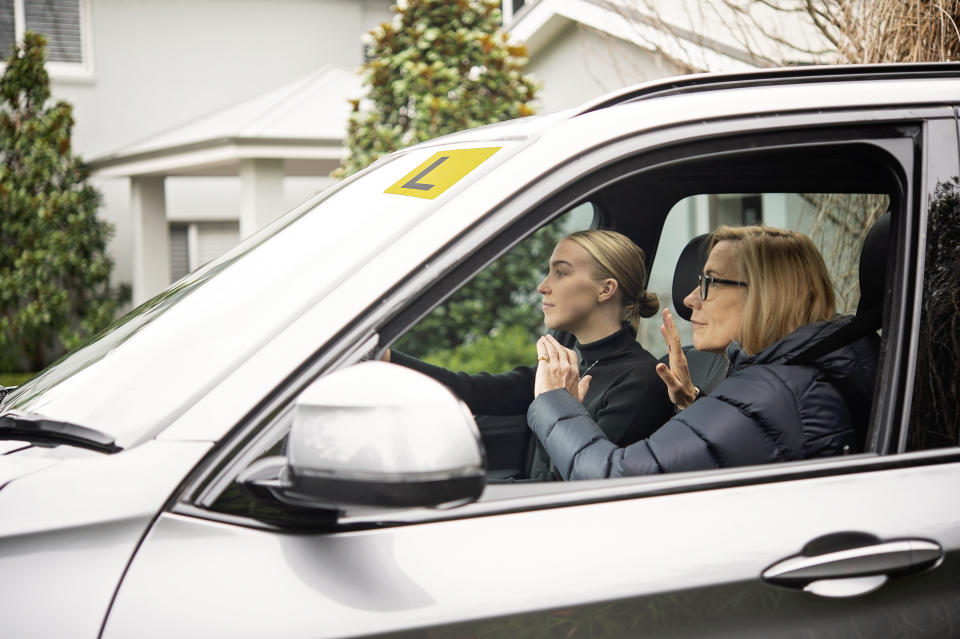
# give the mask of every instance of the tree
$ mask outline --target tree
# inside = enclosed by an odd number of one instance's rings
[[[688,72],[711,71],[699,45],[718,42],[741,49],[755,66],[784,66],[808,63],[873,63],[947,61],[960,59],[960,0],[682,0],[666,3],[661,0],[620,0],[611,4],[633,25],[645,44],[671,60],[678,67]]]
[[[382,24],[370,33],[369,53],[373,57],[360,69],[368,92],[364,99],[354,101],[348,125],[347,143],[349,154],[335,176],[347,176],[363,168],[382,155],[419,142],[465,129],[533,114],[531,103],[537,89],[535,82],[523,73],[527,53],[524,46],[510,43],[506,34],[499,29],[501,14],[498,0],[409,0],[397,4],[393,21]]]
[[[13,47],[0,82],[0,308],[0,370],[21,369],[38,370],[61,354],[111,323],[127,292],[110,288],[109,279],[112,263],[106,254],[106,244],[112,229],[96,217],[100,195],[87,181],[87,170],[71,149],[72,107],[63,101],[47,106],[50,95],[49,77],[45,69],[45,37],[26,31],[23,42]]]
[[[353,102],[346,141],[350,152],[334,176],[345,176],[358,171],[382,155],[425,140],[469,128],[532,114],[537,84],[524,73],[526,48],[511,42],[500,29],[500,0],[409,0],[394,7],[394,19],[370,32],[369,51],[372,57],[361,69],[367,91],[365,98]],[[534,290],[560,232],[550,226],[482,272],[401,339],[397,347],[422,357],[443,349],[444,357],[459,361],[451,350],[512,327],[522,327],[529,335],[529,352],[514,348],[497,361],[505,368],[530,359],[537,330],[542,321]]]

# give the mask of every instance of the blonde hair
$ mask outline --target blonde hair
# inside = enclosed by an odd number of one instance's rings
[[[622,314],[621,319],[628,322],[636,329],[641,318],[650,317],[656,313],[659,308],[659,301],[656,295],[646,291],[647,275],[644,252],[628,237],[620,233],[607,230],[592,229],[571,233],[564,238],[575,243],[584,249],[595,261],[595,279],[600,280],[610,278],[616,280],[622,296]]]
[[[721,241],[737,242],[733,255],[740,277],[748,283],[739,340],[745,352],[755,354],[804,325],[829,319],[836,313],[833,285],[821,254],[810,238],[801,233],[764,226],[749,226],[735,227],[721,226],[711,234],[709,246],[710,250]]]

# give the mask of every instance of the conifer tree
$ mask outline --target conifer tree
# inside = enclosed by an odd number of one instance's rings
[[[87,181],[87,172],[79,157],[71,151],[72,107],[63,101],[49,105],[50,83],[45,67],[45,37],[28,31],[21,43],[14,46],[0,81],[0,370],[38,370],[61,354],[110,323],[127,292],[110,288],[109,279],[112,263],[105,250],[112,229],[96,217],[100,195]]]

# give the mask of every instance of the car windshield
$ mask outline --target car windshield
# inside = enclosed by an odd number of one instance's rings
[[[130,312],[111,328],[51,366],[9,395],[3,408],[89,427],[115,438],[121,447],[132,445],[164,428],[255,352],[329,292],[349,273],[374,257],[383,246],[431,213],[441,203],[507,157],[517,141],[472,146],[468,148],[420,147],[383,159],[370,169],[334,187],[274,222],[223,256],[181,279],[157,296]]]

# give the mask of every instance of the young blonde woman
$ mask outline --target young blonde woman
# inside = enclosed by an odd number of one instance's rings
[[[543,298],[544,323],[547,328],[571,332],[577,339],[576,349],[570,351],[573,369],[584,379],[582,406],[606,439],[619,445],[626,445],[650,435],[674,410],[663,384],[655,371],[656,359],[636,341],[636,325],[640,318],[652,316],[660,307],[656,295],[646,292],[646,269],[642,250],[623,234],[605,230],[586,230],[570,234],[559,242],[550,257],[549,272],[537,289]],[[418,370],[445,384],[468,405],[475,414],[498,415],[524,414],[534,397],[536,366],[522,366],[501,374],[477,374],[455,373],[388,349],[383,359]]]
[[[877,362],[877,335],[872,335],[828,353],[809,366],[792,364],[789,360],[836,331],[850,319],[834,320],[834,292],[822,257],[811,240],[802,234],[759,226],[744,227],[720,227],[710,236],[710,251],[698,286],[683,300],[692,311],[694,347],[727,355],[730,362],[728,377],[709,395],[701,398],[690,380],[676,328],[669,312],[665,310],[663,332],[670,352],[670,366],[657,366],[674,403],[683,410],[647,438],[625,447],[608,440],[577,400],[585,390],[571,364],[569,352],[548,336],[537,342],[541,363],[536,378],[537,397],[527,410],[528,422],[564,480],[637,475],[747,465],[856,452],[862,438],[849,407],[870,405]]]

